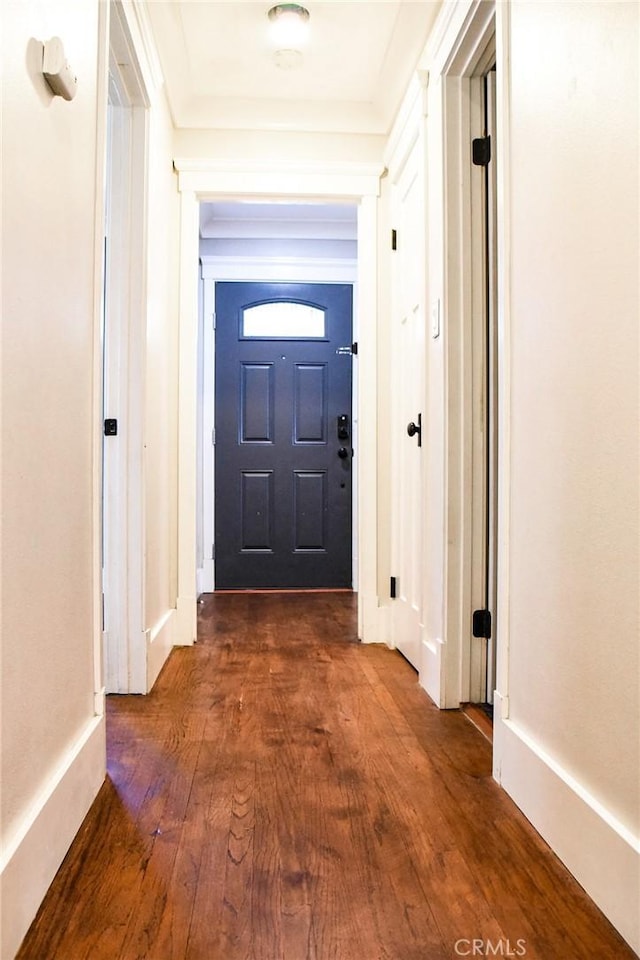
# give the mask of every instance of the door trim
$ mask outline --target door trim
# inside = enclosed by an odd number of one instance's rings
[[[357,302],[354,312],[354,324],[359,331],[357,406],[359,413],[359,471],[357,484],[359,561],[358,566],[358,635],[363,641],[376,642],[381,636],[377,591],[377,526],[369,521],[377,515],[377,250],[378,201],[383,164],[259,162],[212,162],[176,159],[173,164],[179,174],[178,185],[181,196],[179,375],[179,408],[178,601],[176,643],[189,644],[195,642],[197,601],[197,391],[198,315],[199,207],[200,201],[243,198],[348,200],[358,202],[358,231]]]
[[[444,293],[446,305],[448,338],[445,355],[446,375],[446,448],[447,454],[445,565],[445,634],[447,640],[444,705],[451,707],[470,700],[482,669],[482,659],[472,636],[471,617],[474,604],[481,604],[483,573],[480,569],[478,542],[484,536],[482,472],[478,467],[479,424],[474,422],[477,406],[474,388],[478,381],[478,360],[474,347],[484,326],[483,237],[480,228],[480,201],[474,182],[480,174],[471,164],[471,139],[478,135],[479,109],[479,83],[478,78],[495,30],[493,5],[477,10],[443,75],[443,143],[445,158],[445,249]]]
[[[496,687],[506,693],[506,655],[508,640],[508,518],[509,491],[508,404],[509,387],[508,328],[509,280],[508,245],[508,115],[509,109],[508,4],[497,4],[491,0],[463,0],[447,8],[428,42],[423,63],[429,70],[429,107],[430,175],[445,188],[441,208],[436,190],[431,195],[436,204],[430,229],[430,249],[443,252],[431,256],[430,288],[434,301],[441,288],[443,301],[443,354],[442,358],[444,418],[442,441],[444,472],[443,591],[442,642],[428,647],[424,660],[428,691],[440,707],[455,707],[468,696],[470,656],[472,485],[470,404],[471,352],[469,316],[472,267],[468,198],[470,194],[470,79],[489,66],[490,46],[495,36],[495,60],[498,72],[497,106],[498,138],[498,294],[499,386],[498,525],[501,534],[498,549],[498,658]],[[496,715],[501,713],[499,693]]]
[[[109,100],[112,128],[117,139],[115,155],[108,160],[107,175],[111,188],[108,210],[105,215],[105,233],[109,232],[117,262],[112,272],[107,254],[105,289],[107,302],[117,306],[106,319],[104,350],[108,352],[104,371],[103,396],[108,401],[101,417],[116,417],[119,422],[118,437],[104,439],[104,466],[106,481],[103,491],[104,515],[102,534],[104,546],[104,603],[103,667],[106,692],[147,693],[147,642],[144,630],[144,480],[143,467],[145,322],[146,308],[146,247],[148,99],[130,32],[119,4],[113,4],[110,25]]]
[[[228,281],[255,282],[346,283],[354,287],[353,312],[354,316],[353,339],[357,340],[356,319],[356,299],[357,259],[320,259],[269,257],[236,257],[204,255],[200,258],[202,283],[202,311],[198,355],[199,371],[213,370],[215,366],[215,331],[212,317],[215,313],[215,283]],[[210,547],[215,541],[214,500],[203,495],[208,490],[215,490],[215,459],[212,439],[215,421],[215,387],[213,379],[200,375],[201,388],[198,392],[198,421],[201,425],[198,437],[198,462],[199,466],[197,516],[198,529],[197,594],[215,590],[215,564]],[[353,588],[357,591],[357,476],[358,456],[353,459],[353,501],[352,528]],[[354,365],[352,406],[353,444],[357,450],[357,426],[358,422],[355,369]]]

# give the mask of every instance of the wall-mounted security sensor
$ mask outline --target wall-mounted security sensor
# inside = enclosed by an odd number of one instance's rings
[[[66,101],[71,101],[77,92],[77,79],[65,58],[62,41],[58,37],[54,37],[44,43],[42,71],[47,82],[54,94],[63,97]]]

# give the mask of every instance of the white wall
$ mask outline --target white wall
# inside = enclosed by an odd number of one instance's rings
[[[104,727],[96,685],[94,650],[100,627],[96,617],[97,539],[94,455],[99,446],[99,371],[94,350],[99,332],[96,287],[100,284],[96,218],[101,218],[101,203],[96,209],[98,36],[99,2],[5,2],[2,11],[2,201],[2,724],[2,958],[11,959],[105,774]],[[70,103],[52,96],[41,75],[42,40],[59,35],[78,80],[78,96]]]
[[[347,162],[362,163],[377,162],[381,158],[385,143],[384,136],[305,133],[274,131],[181,129],[176,131],[174,141],[176,157],[207,160],[234,160],[260,157],[265,161]]]
[[[640,947],[637,837],[640,832],[639,735],[639,505],[638,490],[639,274],[638,85],[639,7],[630,3],[516,2],[510,9],[511,98],[510,177],[511,241],[511,423],[508,637],[508,660],[502,647],[499,670],[508,698],[508,722],[498,730],[496,764],[501,781],[636,950]]]

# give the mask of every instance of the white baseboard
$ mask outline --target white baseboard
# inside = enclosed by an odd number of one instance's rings
[[[419,684],[439,708],[445,705],[441,702],[442,696],[442,644],[440,637],[432,640],[425,639],[421,640],[421,668],[419,672]]]
[[[202,581],[200,589],[198,591],[198,596],[201,593],[208,593],[214,591],[214,563],[213,559],[205,558],[202,570]]]
[[[173,645],[192,645],[197,640],[197,600],[196,596],[188,597],[182,596],[177,598],[174,636]]]
[[[15,955],[37,912],[38,908],[104,780],[106,772],[105,716],[96,716],[89,721],[82,733],[62,758],[54,771],[48,778],[4,846],[0,869],[1,934],[0,953],[2,960],[11,960]]]
[[[176,615],[176,609],[172,608],[166,612],[148,633],[147,654],[147,692],[151,690],[174,644],[174,638]]]
[[[622,824],[567,771],[551,757],[523,730],[511,720],[501,719],[497,709],[494,721],[494,776],[613,925],[636,952],[640,952],[640,841]]]
[[[358,639],[364,643],[374,643],[378,642],[379,625],[379,610],[377,602],[377,597],[369,595],[364,591],[357,593],[357,627]]]
[[[214,563],[212,559],[205,559],[202,567],[197,568],[196,573],[196,594],[198,598],[204,593],[211,593],[214,589]]]

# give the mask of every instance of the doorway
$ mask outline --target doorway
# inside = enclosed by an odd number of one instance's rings
[[[449,650],[446,668],[446,689],[440,705],[453,706],[465,703],[485,704],[489,713],[494,690],[497,637],[497,482],[499,445],[497,400],[499,383],[498,370],[503,371],[503,360],[498,356],[497,205],[496,81],[500,60],[496,53],[496,16],[493,4],[482,4],[459,32],[448,37],[438,55],[442,60],[443,106],[443,157],[445,172],[442,239],[445,251],[444,265],[446,414],[445,434],[447,526],[445,536],[445,629]]]
[[[199,204],[199,249],[201,273],[198,344],[198,386],[197,595],[218,589],[267,588],[358,588],[358,480],[361,456],[353,457],[359,440],[357,326],[358,300],[358,206],[352,201],[220,199]],[[289,450],[278,452],[275,474],[265,461],[260,468],[242,458],[273,457],[276,447],[269,439],[238,443],[238,403],[244,418],[249,412],[246,402],[253,403],[252,423],[243,426],[259,433],[278,427],[277,442],[288,443]],[[291,317],[277,312],[283,310],[306,310],[302,323],[312,323],[305,336],[293,336],[290,328],[265,337],[262,322],[292,324]],[[318,426],[300,422],[300,415],[320,421],[326,438],[293,439],[295,427],[316,435]],[[291,453],[299,460],[287,482],[279,478],[281,461]],[[250,540],[240,548],[238,531],[251,515],[264,527],[244,530]],[[286,393],[301,409],[289,411],[289,423],[281,403]],[[269,575],[286,554],[290,570]],[[278,399],[278,406],[271,409],[272,424],[265,424],[265,406]],[[277,531],[279,544],[274,553],[264,544]],[[267,513],[285,527],[286,532],[268,526]],[[228,361],[232,356],[238,364],[235,382]],[[318,318],[325,327],[321,337],[313,327]],[[342,439],[338,442],[338,415],[349,418],[340,424]],[[239,479],[229,479],[228,470],[240,471]],[[230,413],[236,426],[225,433]],[[312,405],[326,405],[326,410],[311,410]],[[240,328],[247,317],[251,327]],[[278,387],[278,397],[269,393]]]
[[[351,534],[353,449],[351,404],[352,316],[352,289],[350,285],[228,282],[216,284],[215,459],[215,588],[350,588],[352,584]]]
[[[485,704],[486,713],[491,714],[496,677],[497,567],[497,403],[498,393],[497,364],[497,214],[496,191],[497,178],[495,105],[496,101],[496,67],[491,46],[488,55],[493,62],[483,65],[471,82],[471,89],[476,108],[472,113],[472,125],[477,128],[471,142],[471,216],[473,269],[471,334],[472,350],[472,542],[470,702]]]
[[[181,491],[178,516],[178,588],[175,643],[185,645],[194,643],[197,631],[197,600],[207,574],[206,556],[212,544],[205,521],[199,525],[208,497],[203,504],[198,477],[198,443],[202,443],[204,454],[212,450],[211,426],[198,431],[199,336],[213,342],[214,287],[216,280],[280,280],[308,282],[352,282],[354,286],[354,336],[358,343],[357,361],[354,365],[354,445],[359,453],[353,464],[354,512],[354,569],[357,573],[358,637],[365,643],[385,638],[385,618],[378,602],[377,448],[378,262],[378,201],[383,163],[345,161],[328,165],[305,161],[257,161],[209,163],[175,159],[181,210],[180,253],[178,424],[178,486]],[[344,204],[356,210],[357,261],[349,262],[349,258],[321,257],[314,261],[299,256],[296,241],[289,254],[265,259],[266,253],[239,256],[228,251],[202,254],[201,206],[231,198],[234,202]],[[197,262],[202,263],[202,311],[198,307]]]
[[[102,336],[103,382],[102,586],[103,592],[103,671],[106,693],[147,693],[146,640],[144,629],[143,522],[143,451],[144,365],[145,244],[147,100],[127,26],[120,6],[112,3],[110,17],[104,257],[103,322]]]

